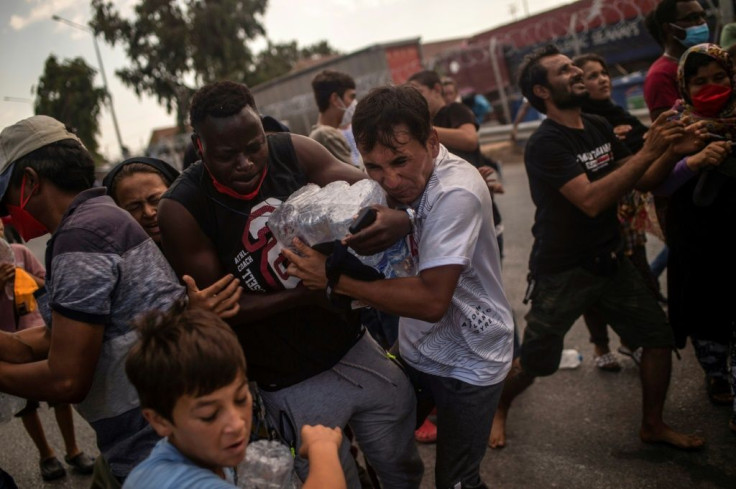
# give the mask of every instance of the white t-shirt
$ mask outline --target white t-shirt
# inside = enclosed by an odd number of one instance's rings
[[[511,308],[502,287],[500,260],[491,209],[491,197],[483,178],[472,165],[450,153],[441,145],[434,169],[423,194],[415,208],[416,218],[413,238],[416,243],[415,258],[418,271],[449,265],[460,265],[464,266],[448,310],[439,322],[433,323],[402,317],[399,330],[399,345],[402,358],[415,368],[429,374],[457,379],[473,385],[492,385],[503,381],[510,367],[513,353],[513,322]]]

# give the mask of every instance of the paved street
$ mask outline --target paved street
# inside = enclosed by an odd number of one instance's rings
[[[551,377],[540,379],[513,404],[508,423],[508,440],[506,449],[487,452],[483,465],[483,475],[489,486],[508,489],[528,488],[611,489],[699,488],[736,488],[736,437],[728,429],[729,407],[713,407],[706,398],[702,373],[689,347],[683,352],[681,361],[675,360],[666,410],[666,420],[677,429],[702,432],[709,441],[703,450],[691,453],[640,443],[637,434],[640,418],[641,399],[637,368],[630,360],[622,359],[624,369],[618,373],[599,372],[593,365],[593,352],[584,325],[579,320],[566,339],[566,348],[578,348],[583,354],[583,364],[575,370],[560,371]],[[519,162],[519,154],[503,154],[506,194],[499,196],[498,203],[504,219],[506,254],[504,261],[504,280],[520,329],[524,328],[524,315],[527,309],[522,303],[531,237],[533,211],[523,166]],[[90,479],[74,475],[55,483],[44,484],[38,474],[36,452],[18,421],[0,426],[1,443],[0,466],[14,475],[20,488],[86,488]],[[434,487],[433,472],[434,445],[420,446],[426,467],[422,488]],[[53,445],[59,451],[63,447],[51,412],[43,409],[43,421]],[[94,439],[89,427],[78,417],[78,434],[83,449],[94,452]],[[653,257],[661,246],[655,239],[649,242],[649,257]],[[35,251],[42,257],[42,247],[33,242]],[[612,347],[618,347],[618,340],[613,333]]]

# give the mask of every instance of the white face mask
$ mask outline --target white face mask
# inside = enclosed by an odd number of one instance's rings
[[[350,125],[357,105],[357,100],[354,99],[348,106],[343,109],[344,111],[340,125],[340,127],[346,127]]]

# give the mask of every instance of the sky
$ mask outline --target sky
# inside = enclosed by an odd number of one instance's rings
[[[276,42],[295,40],[302,46],[325,39],[338,50],[347,53],[378,43],[420,37],[422,43],[470,36],[523,17],[527,11],[531,15],[568,3],[573,0],[463,0],[457,4],[443,0],[269,0],[267,11],[261,20],[269,39]],[[90,0],[1,0],[0,5],[0,89],[0,129],[32,115],[33,89],[42,73],[44,64],[49,55],[54,54],[59,61],[80,57],[98,71],[96,86],[103,86],[91,34],[52,20],[52,14],[85,25],[91,16]],[[139,97],[116,77],[115,71],[128,64],[122,46],[109,46],[101,38],[98,42],[110,92],[123,143],[135,154],[142,154],[154,129],[173,126],[176,118],[148,96]],[[104,107],[100,120],[99,151],[110,160],[119,160],[120,151],[110,111]],[[115,0],[114,4],[125,15],[130,15],[139,0]],[[257,53],[265,44],[265,40],[259,38],[251,46]]]

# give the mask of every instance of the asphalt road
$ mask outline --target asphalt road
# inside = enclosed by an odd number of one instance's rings
[[[706,398],[703,376],[690,347],[681,352],[682,360],[675,360],[664,418],[673,426],[684,431],[702,433],[708,440],[705,448],[697,452],[683,452],[664,446],[643,444],[637,436],[640,421],[641,399],[637,368],[628,358],[622,358],[623,370],[618,373],[600,372],[593,365],[593,349],[582,321],[578,321],[565,339],[565,347],[579,349],[583,355],[583,363],[578,369],[560,371],[552,376],[541,379],[515,401],[509,416],[507,448],[487,451],[481,472],[489,487],[512,489],[522,488],[623,489],[736,488],[736,437],[727,428],[730,408],[712,406]],[[521,331],[527,307],[522,304],[534,209],[530,199],[525,173],[518,154],[506,152],[501,155],[506,193],[497,197],[505,227],[504,282]],[[55,483],[43,483],[38,472],[36,451],[19,421],[0,426],[0,466],[14,476],[20,488],[87,488],[90,478],[71,474]],[[422,488],[433,488],[434,445],[420,445],[426,469]],[[63,445],[51,412],[43,408],[42,418],[52,445],[63,453]],[[95,454],[93,433],[87,424],[77,416],[77,435],[83,449]],[[659,240],[651,239],[648,246],[650,260],[662,246]],[[30,243],[38,256],[42,256],[43,243]],[[618,347],[618,340],[612,332],[612,347]]]

